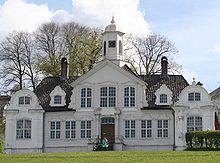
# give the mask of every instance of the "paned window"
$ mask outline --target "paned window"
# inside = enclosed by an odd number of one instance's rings
[[[18,120],[16,126],[16,138],[19,139],[31,139],[31,120],[25,120],[21,119],[23,120]]]
[[[81,121],[81,138],[91,138],[91,121]]]
[[[56,95],[55,97],[54,95],[54,104],[61,104],[62,102],[62,97],[60,95]]]
[[[201,99],[201,94],[197,92],[192,92],[188,94],[188,101],[200,101]]]
[[[165,94],[161,94],[160,97],[160,103],[167,103],[167,95]]]
[[[85,108],[86,107],[91,107],[92,95],[92,89],[90,88],[82,88],[81,91],[81,107]]]
[[[65,131],[66,137],[67,139],[74,138],[76,138],[76,122],[74,121],[66,121],[66,133]]]
[[[201,131],[202,129],[202,117],[196,116],[189,116],[191,117],[187,117],[187,132],[194,131]]]
[[[158,124],[157,128],[158,126],[157,133],[157,137],[168,137],[168,129],[169,123],[168,125],[168,120],[158,120]]]
[[[19,97],[19,104],[22,105],[29,105],[31,100],[31,98],[27,96],[23,96]]]
[[[141,137],[144,138],[151,138],[152,136],[152,120],[141,120]]]
[[[50,138],[53,139],[60,139],[60,130],[61,126],[60,125],[60,121],[53,121],[51,122],[50,131]]]
[[[100,89],[100,107],[115,107],[116,105],[116,88],[114,87],[103,87],[101,88]]]
[[[135,88],[133,87],[128,87],[124,88],[124,106],[127,107],[134,107],[135,105]]]
[[[115,48],[116,46],[116,41],[109,41],[108,43],[108,47],[111,48]]]
[[[125,120],[125,138],[135,138],[135,120]]]

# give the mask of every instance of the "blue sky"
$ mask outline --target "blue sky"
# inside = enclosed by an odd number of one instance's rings
[[[5,36],[9,32],[13,30],[24,30],[31,31],[37,28],[38,24],[48,21],[66,22],[72,20],[87,25],[100,27],[102,28],[109,23],[112,15],[115,15],[116,22],[120,25],[122,30],[128,33],[132,32],[133,33],[144,35],[150,32],[164,35],[175,44],[179,52],[175,59],[178,64],[182,65],[183,69],[183,73],[190,84],[194,76],[197,81],[201,81],[209,92],[220,86],[220,12],[220,0],[0,0],[0,38]]]

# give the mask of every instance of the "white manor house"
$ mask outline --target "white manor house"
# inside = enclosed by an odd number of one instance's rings
[[[61,77],[45,77],[37,87],[35,93],[25,88],[12,95],[10,102],[4,112],[6,119],[5,142],[5,153],[37,152],[80,151],[92,151],[94,146],[102,139],[104,132],[110,144],[109,150],[182,150],[186,148],[185,139],[185,132],[195,130],[215,130],[218,125],[218,118],[216,118],[219,111],[220,89],[217,89],[210,94],[203,88],[201,83],[193,81],[190,85],[182,75],[169,75],[167,70],[168,62],[167,58],[164,56],[161,61],[162,70],[161,74],[153,75],[143,75],[137,76],[132,71],[123,61],[124,57],[123,46],[123,37],[124,33],[120,31],[113,19],[103,32],[103,60],[96,64],[94,68],[79,78],[68,79],[68,68],[67,59],[63,57],[62,62]]]

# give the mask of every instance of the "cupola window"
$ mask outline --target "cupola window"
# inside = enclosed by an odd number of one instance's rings
[[[115,48],[116,46],[116,41],[109,41],[108,43],[108,47],[111,48]]]

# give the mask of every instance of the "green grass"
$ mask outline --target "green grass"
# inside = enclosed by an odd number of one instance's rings
[[[220,152],[214,151],[204,152],[206,151],[199,151],[195,152],[189,151],[105,151],[103,152],[77,152],[55,153],[42,153],[20,154],[0,154],[0,162],[9,163],[16,163],[23,162],[21,163],[29,162],[33,163],[37,162],[42,163],[44,162],[49,163],[60,163],[65,162],[94,163],[102,162],[111,163],[115,163],[120,162],[118,163],[136,162],[134,163],[142,162],[146,162],[155,163],[159,162],[164,163],[174,162],[183,163],[193,163],[197,162],[202,163],[202,162],[206,163],[211,162],[215,163],[220,162]]]

